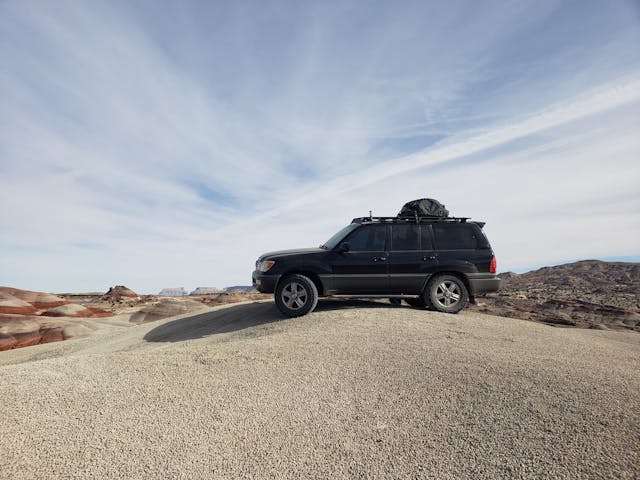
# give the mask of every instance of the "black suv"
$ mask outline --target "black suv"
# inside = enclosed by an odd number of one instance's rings
[[[457,313],[478,295],[498,290],[500,281],[496,276],[496,260],[489,243],[482,230],[484,223],[471,221],[467,218],[439,217],[364,217],[355,219],[318,248],[270,252],[259,257],[253,276],[253,286],[262,293],[275,293],[275,302],[284,315],[294,317],[307,314],[316,307],[319,296],[345,296],[369,298],[383,297],[399,303],[401,298],[414,307],[430,308],[449,313]]]

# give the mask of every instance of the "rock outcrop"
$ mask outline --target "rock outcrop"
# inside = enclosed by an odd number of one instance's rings
[[[137,302],[141,300],[141,297],[137,293],[123,285],[116,285],[108,290],[105,295],[102,296],[102,300],[108,302]]]

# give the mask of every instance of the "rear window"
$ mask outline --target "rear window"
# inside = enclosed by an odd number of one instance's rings
[[[433,224],[433,230],[437,247],[437,248],[442,250],[463,249],[473,249],[477,248],[477,241],[474,228],[469,224]]]
[[[419,225],[392,225],[391,244],[391,249],[394,251],[406,251],[419,250],[420,247],[419,242]]]

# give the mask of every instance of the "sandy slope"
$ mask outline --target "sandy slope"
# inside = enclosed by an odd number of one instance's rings
[[[640,337],[637,333],[567,329],[467,312],[454,316],[371,303],[321,302],[318,311],[299,319],[282,320],[271,302],[225,306],[194,316],[129,327],[111,324],[91,337],[0,353],[0,444],[3,477],[12,478],[636,478],[640,475]]]

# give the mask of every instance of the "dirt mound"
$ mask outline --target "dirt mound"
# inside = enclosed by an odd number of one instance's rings
[[[204,304],[195,300],[187,299],[166,299],[154,304],[143,308],[139,311],[133,314],[130,320],[133,323],[144,323],[153,321],[168,317],[199,311],[207,307]]]
[[[42,316],[55,317],[66,317],[89,318],[98,318],[111,316],[112,314],[96,307],[88,307],[77,304],[66,304],[46,311],[41,314]]]

